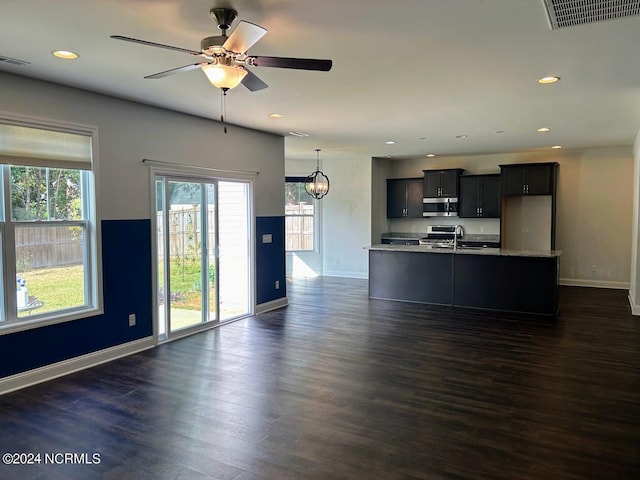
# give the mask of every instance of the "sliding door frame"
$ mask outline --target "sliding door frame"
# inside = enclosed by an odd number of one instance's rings
[[[256,275],[255,248],[254,180],[255,175],[241,172],[233,173],[198,167],[184,167],[179,169],[164,167],[150,167],[150,192],[152,251],[152,269],[153,335],[156,344],[160,344],[223,325],[254,314],[256,301],[255,282]],[[160,317],[158,297],[159,288],[158,281],[158,249],[157,230],[158,226],[156,182],[161,177],[166,177],[168,181],[179,181],[206,184],[215,184],[216,209],[218,209],[218,182],[235,182],[247,185],[247,250],[250,257],[248,264],[248,314],[220,321],[219,296],[219,288],[216,288],[216,321],[209,321],[173,332],[168,331],[170,326],[168,321],[165,329],[164,338],[160,338],[159,331],[159,323]],[[215,231],[216,242],[215,249],[219,248],[218,216],[216,212]],[[219,254],[216,250],[215,259],[216,266],[215,270],[217,278],[219,271]],[[164,204],[163,209],[166,213],[168,199],[165,192]],[[205,300],[208,305],[209,299],[207,290]],[[209,247],[207,238],[205,245],[207,252]],[[206,192],[202,191],[202,198],[206,198]],[[208,235],[206,231],[202,235]]]

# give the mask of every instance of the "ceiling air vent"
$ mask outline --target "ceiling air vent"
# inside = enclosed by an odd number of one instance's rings
[[[30,64],[30,62],[25,61],[8,57],[2,56],[0,56],[0,65],[5,65],[3,64],[18,66],[22,66]]]
[[[572,26],[597,22],[607,20],[638,15],[640,14],[640,0],[543,0],[547,11],[552,29],[557,29]]]

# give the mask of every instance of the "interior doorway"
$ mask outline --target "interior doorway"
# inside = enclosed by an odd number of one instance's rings
[[[156,261],[157,278],[158,340],[163,341],[223,322],[251,314],[252,304],[251,274],[250,183],[246,181],[235,181],[207,178],[155,175],[156,233],[157,256]]]

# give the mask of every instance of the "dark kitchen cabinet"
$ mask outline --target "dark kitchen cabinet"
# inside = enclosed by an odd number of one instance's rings
[[[469,175],[460,177],[460,197],[459,216],[463,218],[500,218],[500,175],[496,174],[489,175]]]
[[[528,249],[555,250],[556,224],[556,219],[558,163],[554,162],[540,163],[516,164],[500,165],[501,171],[502,204],[501,227],[501,234],[502,248],[510,248],[523,249],[523,245]],[[538,232],[549,230],[549,243],[541,241],[542,236],[539,232],[536,240],[530,236],[531,242],[527,243],[522,235],[529,233],[532,226]],[[546,211],[545,202],[522,202],[522,197],[545,196],[550,198],[549,212]],[[510,229],[512,219],[516,225],[520,224],[520,232]],[[550,216],[549,223],[541,224],[539,219]],[[510,213],[511,209],[515,214]]]
[[[424,174],[424,197],[429,198],[436,198],[440,197],[457,198],[459,189],[459,179],[463,169],[445,169],[443,170],[423,170]]]
[[[500,165],[502,180],[502,195],[553,195],[555,191],[557,168],[558,163],[533,163],[528,164]]]
[[[423,196],[423,178],[411,178],[407,179],[387,179],[387,218],[422,218],[423,206],[422,200]]]

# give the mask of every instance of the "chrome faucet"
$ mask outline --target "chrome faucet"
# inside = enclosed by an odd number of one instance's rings
[[[454,231],[454,251],[457,250],[457,241],[458,235],[463,236],[463,229],[461,225],[456,225]]]

